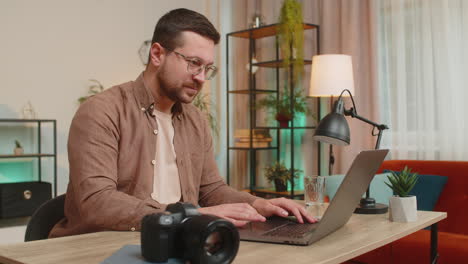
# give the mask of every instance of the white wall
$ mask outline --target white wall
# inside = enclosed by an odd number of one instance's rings
[[[65,192],[68,181],[68,165],[66,145],[71,120],[78,107],[77,99],[87,93],[90,78],[100,80],[106,88],[126,81],[135,79],[144,68],[137,53],[142,42],[147,39],[151,39],[155,24],[161,15],[174,8],[184,7],[201,12],[204,7],[204,0],[190,1],[177,0],[165,1],[143,0],[82,0],[78,1],[48,0],[35,1],[31,0],[2,0],[0,4],[0,59],[0,118],[21,118],[21,110],[29,100],[38,114],[38,118],[57,119],[58,127],[58,161],[59,193]]]
[[[65,192],[68,181],[67,137],[71,120],[78,107],[77,99],[87,93],[89,83],[87,79],[96,78],[106,87],[135,79],[144,68],[139,59],[138,50],[144,40],[151,39],[155,24],[160,17],[169,10],[182,7],[204,13],[211,19],[216,18],[219,6],[216,0],[173,0],[169,1],[143,0],[81,0],[77,1],[65,0],[1,0],[0,8],[0,118],[22,118],[21,112],[24,105],[30,100],[40,119],[58,119],[58,194]],[[0,237],[10,237],[5,241],[1,239],[0,243],[22,241],[24,228],[6,227],[0,223]],[[0,144],[10,143],[11,139],[5,139],[6,135],[0,131]]]

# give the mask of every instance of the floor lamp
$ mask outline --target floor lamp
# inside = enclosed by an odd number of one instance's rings
[[[312,65],[310,85],[309,96],[312,97],[326,97],[330,98],[330,106],[333,106],[333,97],[338,97],[345,88],[354,94],[353,68],[352,67],[351,56],[340,54],[326,54],[322,55],[315,55],[312,60]],[[335,158],[333,152],[333,144],[329,144],[329,175],[333,174],[333,167],[335,162]],[[343,96],[348,96],[347,94],[343,94]]]
[[[349,126],[346,120],[345,116],[350,116],[373,126],[372,136],[377,136],[377,139],[375,149],[379,149],[383,130],[388,129],[387,125],[376,123],[358,115],[353,97],[351,91],[347,89],[343,89],[340,93],[338,100],[334,103],[332,111],[320,121],[315,131],[314,138],[316,140],[334,145],[350,145],[350,133]],[[358,207],[356,208],[355,213],[366,214],[380,214],[388,212],[388,206],[384,204],[375,203],[375,199],[370,197],[369,186],[366,192],[366,198],[362,198]],[[349,109],[345,109],[344,105],[343,96],[346,92],[350,96],[353,106]],[[349,60],[348,65],[348,71],[351,72],[351,77],[347,80],[353,82],[352,73],[352,68],[351,57],[349,57],[345,60]],[[331,72],[335,72],[331,75],[337,75],[337,67],[334,67],[327,69]],[[376,134],[375,130],[379,131]]]

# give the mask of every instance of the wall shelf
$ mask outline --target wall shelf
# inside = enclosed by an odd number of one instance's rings
[[[278,91],[274,90],[267,90],[257,89],[253,89],[251,90],[234,90],[228,91],[228,93],[235,94],[244,94],[249,95],[253,93],[258,94],[262,94],[275,93]]]
[[[23,154],[21,155],[0,155],[0,159],[8,159],[25,158],[42,157],[54,157],[57,155],[53,154]]]
[[[37,135],[37,153],[25,153],[21,155],[7,154],[0,154],[0,162],[25,161],[32,161],[37,160],[38,172],[38,182],[42,182],[42,165],[43,159],[47,158],[48,159],[53,158],[53,191],[54,197],[57,196],[57,143],[56,145],[57,135],[56,120],[50,119],[0,119],[0,130],[2,126],[7,126],[13,124],[16,126],[19,124],[23,125],[28,128],[31,128],[30,124],[36,127]],[[52,124],[52,139],[53,147],[52,153],[43,153],[42,138],[43,134],[42,131],[42,127],[46,124]]]
[[[234,32],[227,34],[229,36],[241,38],[254,39],[258,39],[266,37],[275,36],[277,35],[277,29],[279,25],[280,24],[270,24],[272,25],[267,25],[256,28],[248,29]],[[318,29],[318,25],[303,23],[304,30],[313,29]]]
[[[280,68],[284,67],[284,60],[270,60],[272,61],[268,61],[262,62],[252,63],[252,66],[264,67],[271,68]],[[304,60],[303,63],[305,65],[311,65],[313,61],[309,60]],[[292,62],[293,64],[293,61]]]
[[[243,189],[247,188],[249,192],[261,196],[299,198],[303,198],[303,191],[294,186],[294,180],[290,180],[290,191],[280,193],[257,185],[257,169],[267,166],[259,155],[267,155],[269,159],[274,158],[276,151],[276,160],[280,161],[280,151],[288,153],[286,159],[290,161],[290,168],[294,170],[295,150],[294,136],[299,134],[301,130],[312,130],[317,127],[306,124],[295,126],[293,119],[290,123],[290,127],[284,128],[279,126],[269,126],[269,124],[257,124],[257,114],[256,101],[263,95],[280,95],[280,75],[280,71],[289,70],[288,76],[284,79],[288,93],[292,94],[296,85],[293,79],[293,66],[285,70],[283,58],[280,58],[277,31],[279,23],[256,28],[252,28],[233,32],[226,35],[226,62],[227,76],[226,80],[227,102],[227,175],[227,181],[229,185],[231,178],[231,152],[243,152],[242,163],[247,165],[247,177],[249,186],[235,186]],[[248,40],[249,50],[248,55],[248,84],[236,89],[231,88],[237,86],[230,84],[230,46],[230,39],[240,39]],[[230,111],[236,112],[241,106],[235,105],[231,111],[230,106],[233,99],[237,95],[248,96],[242,98],[248,105],[247,115],[240,117],[248,123],[247,127],[233,127],[234,121],[230,115]],[[259,61],[255,61],[260,58],[256,56],[256,41],[268,37],[275,37],[274,59]],[[267,80],[269,87],[257,88],[257,74],[252,70],[253,66],[263,68],[274,69],[274,73],[269,70],[271,79],[261,79],[264,84]],[[303,23],[304,32],[313,32],[316,42],[316,53],[319,53],[319,27],[316,25]],[[267,147],[237,147],[236,142],[247,142],[252,144],[260,144],[257,142],[269,142]],[[267,130],[270,135],[269,141],[265,141],[262,137],[254,137],[256,130]],[[231,133],[231,127],[235,129],[244,130],[241,135],[237,135],[237,130],[233,139]],[[317,170],[320,171],[320,155],[317,155]],[[320,99],[310,99],[315,101],[318,109],[320,109]],[[237,54],[233,57],[234,65],[241,55]],[[304,67],[311,64],[312,60],[304,60]],[[280,144],[283,136],[286,144]],[[321,146],[317,144],[318,154]],[[245,175],[234,175],[239,178]],[[295,59],[289,58],[292,63]]]

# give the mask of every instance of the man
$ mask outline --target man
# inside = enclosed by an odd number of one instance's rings
[[[240,227],[249,221],[265,221],[265,217],[273,215],[295,215],[299,222],[314,221],[299,204],[285,198],[266,200],[230,188],[222,181],[214,159],[212,141],[209,128],[203,114],[190,103],[200,91],[205,81],[217,73],[213,64],[215,46],[219,41],[219,34],[210,22],[202,15],[186,9],[176,9],[166,14],[158,21],[154,33],[147,68],[136,80],[113,87],[87,100],[76,113],[71,125],[68,144],[70,176],[65,205],[65,218],[56,225],[51,232],[50,237],[62,236],[107,230],[139,230],[142,217],[148,214],[164,211],[167,204],[182,201],[202,206],[198,209],[201,214],[212,214],[229,220]]]

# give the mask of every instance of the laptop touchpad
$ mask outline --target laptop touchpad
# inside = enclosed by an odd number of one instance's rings
[[[287,218],[278,217],[274,216],[274,217],[267,218],[267,221],[263,222],[250,222],[248,223],[244,226],[238,229],[248,231],[260,234],[267,232],[278,227],[292,223],[296,223],[293,221]]]

